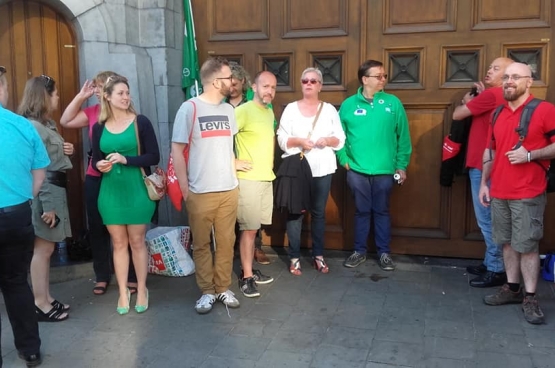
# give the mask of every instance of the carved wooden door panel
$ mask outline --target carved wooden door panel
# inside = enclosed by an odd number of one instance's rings
[[[72,26],[66,21],[62,15],[42,3],[33,1],[14,1],[0,6],[0,63],[8,68],[9,100],[8,109],[16,111],[22,97],[26,82],[29,78],[46,74],[55,79],[60,99],[58,108],[53,117],[58,124],[62,111],[78,92],[79,80],[79,74],[76,43],[76,39]],[[59,130],[64,138],[75,145],[75,153],[72,159],[73,169],[68,171],[68,196],[72,230],[74,236],[78,236],[84,226],[83,167],[83,158],[81,152],[81,130],[63,129],[58,125]]]
[[[304,68],[316,66],[324,73],[324,85],[319,98],[338,107],[348,93],[356,88],[356,73],[359,62],[359,42],[351,35],[359,33],[359,21],[358,6],[353,6],[356,2],[344,0],[306,0],[300,1],[238,0],[231,2],[222,2],[214,0],[193,1],[200,61],[211,55],[219,55],[238,62],[245,67],[252,77],[259,70],[271,70],[278,78],[278,91],[274,101],[275,111],[278,121],[284,107],[289,103],[301,98],[300,77]],[[326,212],[326,247],[340,249],[346,248],[345,235],[353,232],[346,223],[352,215],[346,215],[348,199],[344,171],[338,171],[334,178]],[[265,243],[275,245],[286,244],[284,219],[282,214],[275,213],[272,227],[266,232]],[[306,218],[302,236],[304,245],[310,245],[309,227]],[[280,161],[281,150],[277,146],[275,164],[276,171]]]
[[[463,1],[451,0],[428,0],[425,7],[421,2],[406,0],[369,0],[363,16],[367,21],[362,27],[368,37],[364,40],[368,57],[384,60],[390,78],[386,88],[388,92],[396,94],[404,103],[409,117],[413,147],[413,154],[408,171],[409,179],[405,185],[394,192],[391,209],[395,237],[392,246],[393,252],[466,257],[483,257],[484,245],[474,216],[469,185],[466,176],[458,177],[452,189],[439,186],[442,138],[449,133],[452,110],[475,81],[483,80],[488,65],[495,58],[505,56],[530,64],[535,78],[533,93],[539,97],[545,97],[548,84],[548,57],[552,30],[550,22],[553,10],[549,0],[537,0],[524,3],[516,0]]]
[[[553,34],[552,20],[554,9],[549,0],[533,0],[525,2],[518,0],[427,0],[424,7],[423,2],[411,0],[302,0],[240,0],[225,2],[193,0],[200,60],[210,55],[221,55],[240,62],[252,74],[261,69],[271,69],[278,77],[278,92],[275,103],[278,118],[285,104],[300,98],[299,78],[303,68],[315,65],[325,72],[325,83],[321,98],[338,106],[344,99],[355,92],[358,86],[356,75],[359,64],[369,58],[383,61],[390,78],[385,90],[396,95],[403,101],[409,118],[414,153],[408,171],[409,179],[405,185],[394,190],[391,207],[393,231],[392,250],[397,253],[404,253],[478,258],[483,256],[484,246],[474,216],[467,177],[458,177],[452,189],[439,186],[442,139],[449,131],[452,111],[456,103],[475,81],[483,79],[487,66],[495,57],[506,56],[529,63],[533,68],[535,77],[533,93],[541,98],[554,88],[549,85],[550,39]],[[345,171],[340,168],[334,178],[326,213],[326,248],[352,250],[354,207],[345,180]],[[283,219],[276,215],[267,243],[278,245],[285,243]],[[555,231],[546,227],[548,240],[555,240]],[[303,234],[303,244],[310,244],[306,230]],[[548,210],[547,221],[555,216],[554,210]]]

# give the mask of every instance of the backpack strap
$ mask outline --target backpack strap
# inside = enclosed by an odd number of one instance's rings
[[[519,136],[519,140],[513,149],[518,149],[522,144],[527,134],[532,115],[535,110],[542,101],[542,100],[535,98],[528,103],[524,106],[521,116],[518,128],[514,129]]]
[[[492,150],[493,142],[495,139],[493,132],[493,128],[496,121],[499,115],[505,106],[502,104],[497,107],[494,111],[492,115],[491,123],[492,127],[492,132],[491,141],[489,147],[489,161],[493,161],[493,154]]]

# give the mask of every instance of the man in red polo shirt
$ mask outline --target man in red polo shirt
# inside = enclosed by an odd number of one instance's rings
[[[488,135],[492,138],[491,148],[486,149],[483,156],[483,173],[479,197],[482,204],[488,207],[491,203],[493,239],[496,243],[503,244],[503,252],[507,281],[496,294],[485,296],[484,302],[489,305],[499,305],[513,303],[521,303],[526,321],[533,324],[540,324],[544,322],[544,317],[535,294],[540,267],[539,252],[539,242],[543,235],[543,218],[546,201],[546,169],[549,165],[549,159],[555,158],[555,106],[546,102],[541,102],[532,115],[527,133],[520,146],[516,146],[519,141],[517,130],[524,107],[533,97],[529,90],[533,83],[531,70],[529,66],[519,63],[513,63],[507,67],[503,76],[503,89],[504,97],[507,102],[499,114],[494,125],[490,127]],[[520,273],[522,273],[525,296],[520,285]],[[491,179],[491,189],[486,183]]]
[[[462,120],[472,115],[472,121],[468,140],[466,164],[469,170],[469,176],[475,217],[483,235],[486,247],[484,259],[480,266],[467,266],[467,272],[478,276],[469,282],[470,286],[483,288],[503,285],[506,281],[506,276],[503,261],[502,246],[492,241],[491,224],[491,209],[482,206],[478,196],[482,173],[482,159],[483,153],[489,142],[487,133],[489,128],[491,114],[497,106],[501,105],[506,102],[503,97],[502,80],[506,67],[514,61],[507,58],[496,58],[488,68],[484,83],[475,84],[479,92],[478,96],[473,97],[470,92],[465,95],[461,105],[455,108],[453,115],[453,120]]]

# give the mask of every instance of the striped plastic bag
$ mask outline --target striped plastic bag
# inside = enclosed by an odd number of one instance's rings
[[[191,275],[195,272],[195,265],[189,253],[190,247],[190,228],[187,226],[179,226],[177,227],[159,227],[149,230],[146,234],[146,241],[149,258],[148,272],[152,274],[175,277],[179,277]]]

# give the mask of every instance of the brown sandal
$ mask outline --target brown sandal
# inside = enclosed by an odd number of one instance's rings
[[[302,275],[302,271],[300,265],[300,260],[298,259],[291,259],[291,262],[289,270],[290,270],[290,273],[296,276],[300,276]]]

